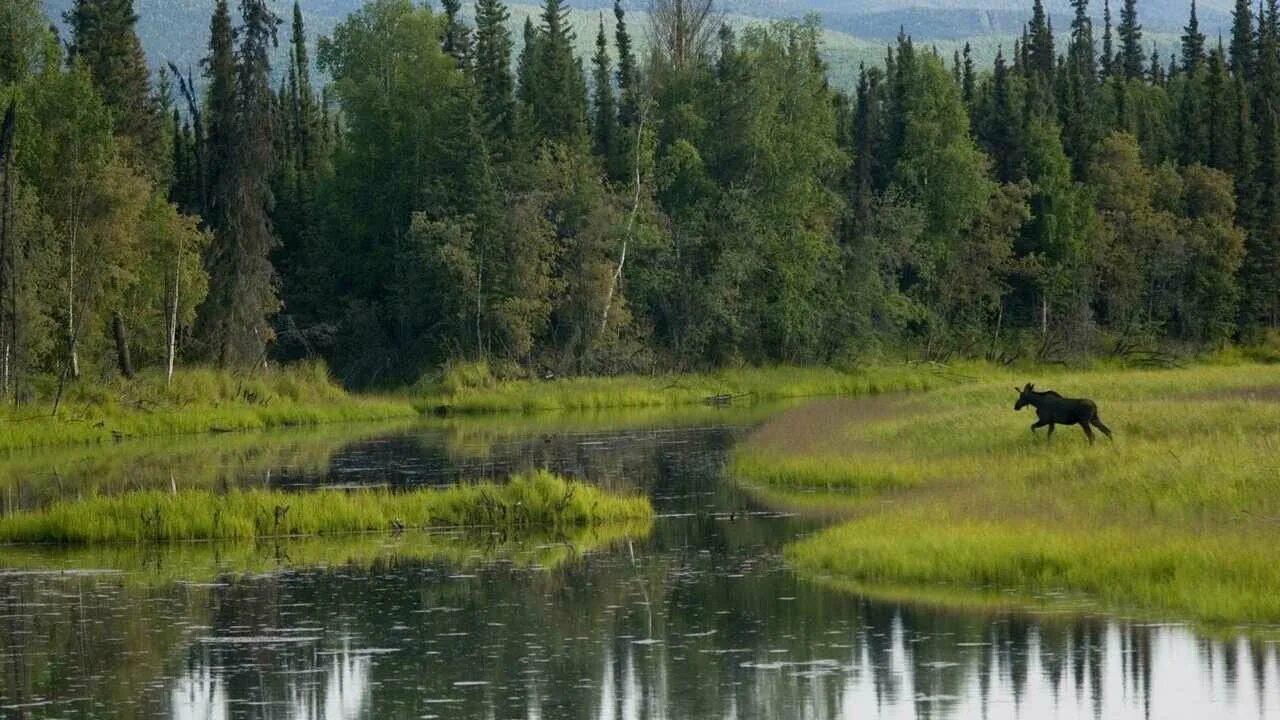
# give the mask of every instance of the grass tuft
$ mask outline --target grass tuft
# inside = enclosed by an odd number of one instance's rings
[[[504,484],[480,483],[396,493],[383,490],[331,491],[297,493],[263,490],[235,490],[222,494],[201,490],[175,492],[143,491],[114,496],[58,501],[44,509],[17,513],[0,519],[0,542],[85,544],[100,543],[159,543],[188,540],[252,540],[270,537],[387,531],[402,528],[473,526],[551,529],[650,519],[653,513],[647,498],[615,496],[591,485],[568,481],[543,470],[514,477]]]

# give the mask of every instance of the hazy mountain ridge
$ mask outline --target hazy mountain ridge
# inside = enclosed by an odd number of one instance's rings
[[[859,64],[876,64],[883,58],[886,45],[902,29],[921,42],[933,45],[947,58],[966,41],[971,42],[978,67],[987,67],[999,46],[1008,53],[1030,15],[1030,4],[1024,0],[964,0],[963,4],[924,0],[870,0],[854,4],[844,0],[732,0],[722,3],[726,20],[734,25],[818,13],[827,31],[823,44],[834,84],[851,89]],[[206,52],[209,20],[214,0],[135,0],[139,32],[153,68],[172,62],[199,75],[198,61]],[[1190,0],[1162,0],[1138,5],[1149,43],[1156,42],[1166,56],[1184,21]],[[585,63],[594,50],[594,29],[600,16],[612,32],[612,0],[579,0],[572,2],[571,22],[578,30],[578,50]],[[302,0],[304,18],[311,41],[328,33],[365,0]],[[1229,11],[1220,10],[1224,0],[1212,0],[1197,5],[1203,30],[1211,38],[1230,21]],[[637,42],[644,44],[647,0],[624,2]],[[541,7],[533,4],[511,4],[512,37],[519,45],[524,18],[531,16],[536,20]],[[1052,21],[1061,37],[1070,24],[1070,6],[1065,0],[1048,3]],[[60,26],[63,13],[71,7],[74,0],[46,0],[46,11]],[[283,18],[280,41],[288,40],[291,2],[275,0],[276,10]],[[285,56],[282,49],[275,60],[276,69],[282,68]],[[468,16],[472,8],[468,3],[463,10]],[[987,7],[968,7],[976,1]],[[1100,19],[1094,32],[1100,35]]]

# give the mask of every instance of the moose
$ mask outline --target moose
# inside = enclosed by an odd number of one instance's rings
[[[1036,391],[1032,383],[1027,383],[1023,389],[1013,388],[1020,394],[1013,408],[1016,412],[1028,405],[1035,407],[1038,420],[1030,426],[1033,433],[1039,428],[1048,425],[1048,437],[1051,437],[1057,424],[1070,425],[1080,425],[1091,446],[1094,442],[1093,427],[1101,430],[1109,440],[1113,438],[1110,429],[1100,420],[1096,404],[1092,400],[1066,398],[1054,391]]]

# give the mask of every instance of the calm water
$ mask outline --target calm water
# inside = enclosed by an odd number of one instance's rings
[[[880,602],[827,590],[791,575],[779,558],[782,545],[818,526],[759,506],[722,477],[725,454],[753,418],[728,414],[698,417],[692,426],[590,431],[565,423],[500,428],[492,426],[363,428],[358,431],[193,440],[186,446],[142,445],[9,458],[0,468],[7,483],[5,512],[76,492],[152,486],[255,484],[286,486],[431,484],[543,465],[619,489],[642,488],[663,514],[649,536],[600,540],[442,535],[434,552],[346,555],[341,541],[320,546],[285,544],[250,549],[203,546],[140,554],[122,548],[91,554],[27,553],[0,571],[0,718],[126,717],[217,718],[1048,718],[1280,718],[1280,649],[1274,641],[1227,636],[1201,637],[1190,627],[1061,614],[969,614]]]

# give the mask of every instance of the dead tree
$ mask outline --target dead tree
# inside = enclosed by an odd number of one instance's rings
[[[133,379],[135,375],[127,340],[123,319],[119,312],[115,312],[112,319],[113,331],[121,373],[128,379]]]
[[[14,293],[14,252],[12,235],[14,174],[11,170],[14,138],[16,127],[16,100],[11,99],[0,128],[0,339],[3,343],[3,353],[0,359],[0,394],[7,393],[11,380],[14,384],[16,398],[16,381],[13,377],[16,360],[16,321]],[[6,287],[10,293],[9,316],[5,317],[3,302]]]

